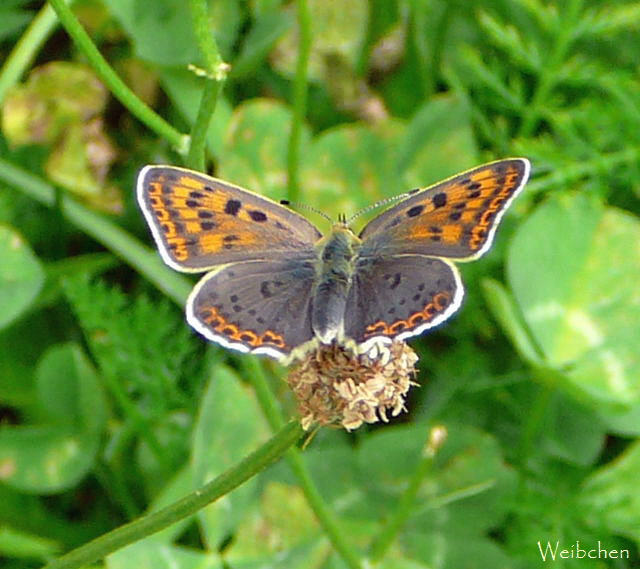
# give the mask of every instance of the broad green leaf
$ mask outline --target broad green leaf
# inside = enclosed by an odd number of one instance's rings
[[[364,0],[310,0],[309,5],[313,41],[309,61],[309,75],[315,79],[323,78],[327,81],[331,81],[331,67],[327,63],[330,57],[340,57],[352,65],[356,64],[365,39],[368,19],[368,3]],[[297,27],[293,27],[287,35],[277,44],[272,58],[277,69],[288,75],[294,75],[298,53],[298,42],[299,34]]]
[[[483,296],[494,317],[500,324],[503,330],[524,360],[530,363],[539,365],[542,363],[537,348],[533,343],[518,311],[514,299],[507,289],[499,282],[493,279],[486,278],[481,280]]]
[[[223,565],[218,555],[214,553],[200,551],[190,548],[168,545],[160,545],[156,542],[150,541],[145,539],[117,551],[106,558],[106,568],[112,569],[222,569]]]
[[[395,170],[394,152],[402,137],[403,129],[401,123],[390,121],[375,128],[362,125],[349,125],[337,127],[324,132],[314,139],[311,149],[305,157],[301,174],[301,180],[306,201],[335,218],[340,213],[352,214],[360,208],[370,205],[383,198],[391,196],[410,188],[403,188]]]
[[[448,437],[438,452],[432,470],[424,481],[410,525],[428,533],[437,533],[480,534],[500,521],[507,511],[507,499],[514,491],[514,473],[505,466],[501,450],[493,437],[468,427],[453,424],[447,427]],[[365,440],[358,453],[361,477],[361,484],[366,484],[366,503],[374,505],[375,510],[388,513],[395,505],[400,494],[415,470],[427,439],[429,426],[424,423],[418,423],[412,426],[389,428],[379,431]]]
[[[181,0],[159,0],[151,5],[143,0],[106,0],[105,4],[118,20],[133,42],[137,53],[143,59],[161,65],[181,65],[185,66],[190,63],[197,63],[199,59],[198,45],[194,33],[191,12]]]
[[[85,476],[92,466],[99,446],[100,438],[98,434],[75,434],[62,427],[40,427],[4,426],[0,431],[0,480],[9,486],[27,493],[46,494],[60,492],[71,488]]]
[[[594,409],[572,399],[570,395],[557,390],[545,410],[545,416],[541,424],[538,428],[540,435],[536,440],[536,446],[543,451],[564,461],[587,467],[597,460],[605,441],[606,430]]]
[[[265,485],[259,502],[250,514],[246,516],[239,526],[233,543],[227,553],[226,558],[229,563],[241,565],[243,560],[260,557],[267,558],[277,553],[296,548],[315,540],[322,541],[322,534],[318,524],[300,488],[277,482],[270,482]]]
[[[202,399],[194,434],[192,452],[193,483],[195,488],[202,486],[229,468],[235,465],[264,441],[268,433],[259,408],[251,391],[243,387],[237,375],[230,369],[220,366],[213,367],[210,383]],[[249,503],[254,495],[256,478],[199,512],[199,518],[202,525],[205,540],[212,549],[216,549],[220,544],[235,528],[242,518]]]
[[[640,443],[636,441],[618,458],[593,473],[584,483],[579,494],[580,501],[586,511],[586,520],[589,525],[598,530],[605,528],[612,533],[625,536],[635,540],[636,544],[640,545],[640,492],[638,492],[638,472],[640,472]]]
[[[73,343],[52,346],[40,360],[36,373],[36,385],[39,402],[54,424],[64,427],[73,432],[97,434],[102,431],[106,422],[107,414],[105,395],[96,372],[89,360],[79,346]]]
[[[285,191],[287,180],[287,157],[288,141],[291,125],[291,112],[286,106],[275,101],[264,99],[254,99],[238,106],[234,110],[228,130],[221,161],[216,176],[277,200],[285,197]],[[304,127],[301,138],[300,155],[305,156],[309,150],[309,131]]]
[[[293,13],[278,10],[270,10],[258,15],[256,21],[246,36],[240,53],[233,63],[231,74],[234,81],[246,76],[255,71],[267,56],[273,46],[293,24]]]
[[[92,467],[106,419],[106,402],[95,371],[81,349],[74,344],[52,346],[40,360],[36,370],[36,388],[39,405],[51,421],[51,426],[7,426],[0,431],[0,471],[5,475],[1,478],[12,487],[28,492],[39,493],[50,493],[62,491],[75,485]]]
[[[470,112],[467,104],[456,97],[448,95],[432,99],[417,111],[408,124],[402,142],[397,151],[397,167],[406,190],[417,187],[424,187],[477,165],[478,159],[478,151],[472,128]]]
[[[513,239],[509,250],[507,269],[509,282],[524,318],[549,365],[561,369],[574,387],[600,402],[629,405],[640,400],[640,361],[637,357],[640,334],[640,241],[640,224],[636,218],[617,209],[604,207],[596,201],[581,195],[571,195],[549,200],[537,209],[520,227]]]
[[[44,282],[44,273],[38,260],[19,234],[12,228],[0,225],[0,276],[0,329],[6,327],[28,309],[41,289]]]
[[[453,529],[442,535],[427,534],[411,531],[403,539],[403,549],[405,556],[416,562],[424,564],[423,567],[445,569],[478,569],[488,567],[495,567],[508,568],[513,566],[509,556],[500,548],[498,544],[485,537],[472,537],[466,536],[462,538]]]

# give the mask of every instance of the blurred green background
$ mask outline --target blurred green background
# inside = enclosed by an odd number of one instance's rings
[[[533,179],[505,217],[492,250],[482,260],[461,266],[468,295],[460,312],[445,325],[411,343],[420,355],[418,383],[410,394],[407,414],[351,433],[322,428],[305,448],[302,456],[322,496],[343,525],[345,537],[362,556],[395,510],[417,467],[430,428],[443,424],[449,435],[419,487],[415,503],[379,566],[393,568],[524,568],[545,566],[539,547],[629,552],[629,558],[556,559],[557,567],[639,567],[640,555],[640,160],[640,2],[581,0],[308,0],[312,39],[308,71],[308,99],[304,122],[295,116],[300,3],[271,0],[210,0],[210,30],[231,69],[206,136],[207,168],[217,176],[279,200],[292,196],[335,217],[493,159],[525,155],[533,164]],[[296,411],[281,368],[269,360],[251,368],[244,357],[207,344],[187,328],[180,303],[192,282],[162,266],[133,197],[136,172],[147,163],[185,164],[179,137],[146,127],[108,88],[88,59],[40,1],[3,0],[0,11],[0,566],[31,569],[153,508],[170,503],[232,465],[267,439],[270,431],[248,380],[253,368],[265,373],[287,417]],[[196,516],[109,556],[99,564],[109,567],[339,568],[349,566],[333,549],[286,464],[280,462]],[[72,9],[114,72],[177,133],[190,133],[206,80],[188,66],[204,66],[188,4],[181,0],[76,0]],[[299,159],[292,164],[288,155],[292,122],[300,128]],[[293,167],[299,185],[286,188]],[[325,231],[327,222],[308,214]]]

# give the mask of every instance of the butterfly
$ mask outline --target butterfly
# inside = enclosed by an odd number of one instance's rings
[[[244,353],[265,354],[286,364],[323,344],[336,343],[363,354],[391,342],[416,336],[448,319],[461,305],[464,293],[460,275],[453,261],[470,261],[483,255],[490,247],[503,214],[528,181],[531,163],[522,157],[495,161],[456,175],[427,188],[410,191],[366,225],[357,236],[343,218],[324,236],[309,220],[281,204],[230,183],[191,170],[165,165],[148,165],[138,173],[137,198],[164,262],[176,270],[191,273],[207,273],[197,284],[186,301],[187,322],[205,338]]]

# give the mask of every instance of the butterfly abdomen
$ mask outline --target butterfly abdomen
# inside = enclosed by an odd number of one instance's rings
[[[342,327],[348,292],[351,285],[355,264],[355,260],[360,244],[359,239],[349,230],[342,226],[336,226],[329,236],[319,242],[316,249],[319,259],[317,275],[317,284],[313,292],[312,311],[312,327],[317,338],[323,343],[328,344],[338,336]]]

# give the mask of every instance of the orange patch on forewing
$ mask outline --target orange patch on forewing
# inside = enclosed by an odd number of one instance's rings
[[[242,330],[236,324],[229,321],[221,314],[217,307],[207,307],[200,310],[200,316],[203,322],[219,335],[224,337],[232,341],[246,345],[253,349],[263,346],[271,346],[285,350],[286,344],[282,336],[269,329],[262,334],[258,334],[254,331],[250,330]]]
[[[240,246],[244,247],[255,242],[256,240],[256,235],[247,232],[241,233],[232,233],[238,238],[230,243],[223,239],[230,234],[226,231],[234,228],[224,227],[224,232],[202,232],[198,239],[198,243],[202,253],[217,253],[225,249],[225,245],[230,245],[235,248]]]
[[[497,213],[503,209],[506,203],[512,195],[516,187],[519,176],[518,171],[513,168],[509,168],[506,174],[504,184],[498,193],[484,209],[480,219],[471,229],[471,236],[469,240],[469,247],[473,250],[479,249],[485,242],[491,228],[495,222]]]
[[[195,176],[180,176],[176,185],[176,195],[180,195],[186,197],[190,191],[195,190],[200,190],[204,188],[204,185],[200,179]]]
[[[415,328],[422,324],[431,320],[438,314],[444,311],[451,302],[452,298],[450,294],[446,292],[441,292],[434,295],[429,303],[424,306],[423,310],[412,314],[407,320],[397,319],[390,323],[379,321],[366,327],[364,337],[368,338],[381,335],[390,337],[394,337],[406,330],[410,330]]]
[[[458,244],[461,240],[463,227],[459,224],[447,224],[442,227],[442,232],[441,237],[444,242],[450,244]]]

